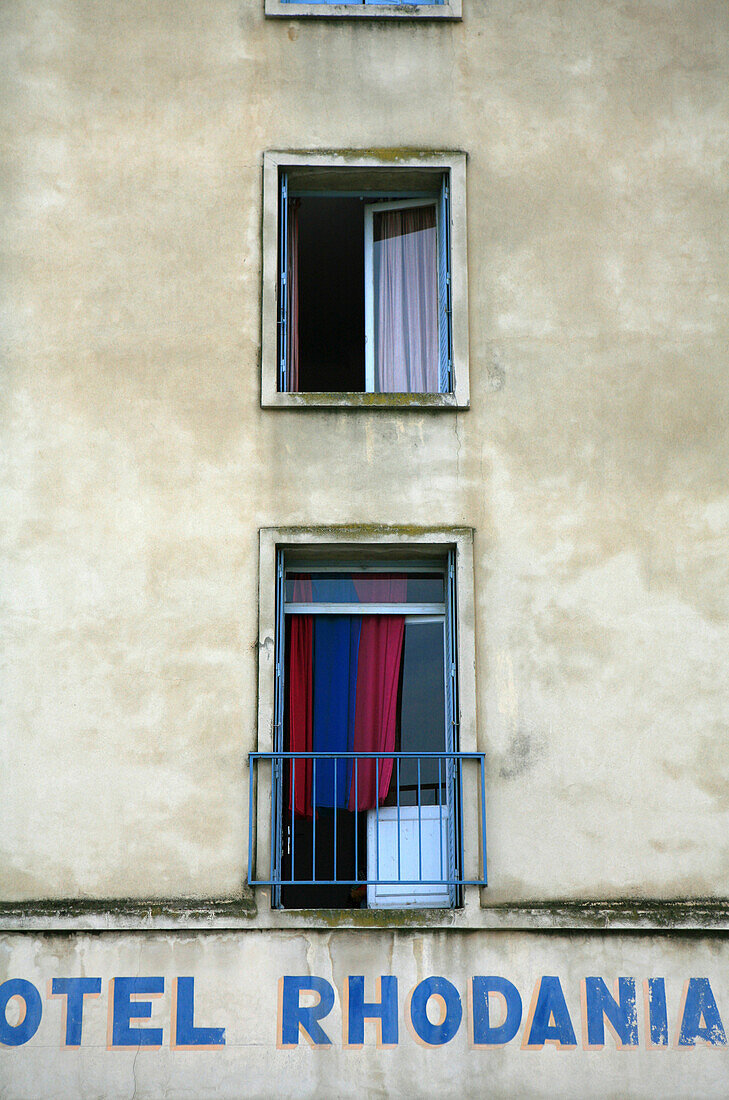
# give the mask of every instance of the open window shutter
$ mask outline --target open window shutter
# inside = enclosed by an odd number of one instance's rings
[[[450,237],[450,210],[449,173],[443,173],[439,206],[438,229],[439,314],[439,389],[441,393],[453,392],[452,368],[451,311]]]
[[[457,622],[456,591],[456,550],[450,550],[448,556],[446,584],[445,633],[445,705],[446,715],[445,745],[447,753],[458,751],[458,732],[459,710],[457,687],[456,656],[457,648],[456,628]],[[460,844],[459,828],[460,810],[458,796],[460,787],[456,762],[450,759],[446,765],[446,798],[448,810],[448,828],[447,833],[449,878],[453,884],[457,876],[457,849]],[[457,905],[456,886],[451,884],[449,891],[451,906]]]
[[[287,173],[282,171],[280,177],[279,208],[279,270],[278,293],[278,352],[279,356],[278,385],[279,392],[287,392],[288,388],[287,368],[288,356],[288,298],[287,289],[288,267],[288,186]]]
[[[276,571],[275,616],[275,682],[273,748],[274,752],[284,752],[284,695],[285,677],[284,673],[285,651],[284,588],[284,556],[282,550],[277,550]],[[280,883],[282,866],[283,783],[284,773],[283,766],[280,760],[272,764],[272,802],[271,841],[271,878],[276,883]],[[281,906],[281,885],[274,885],[272,892],[272,904],[275,909]]]

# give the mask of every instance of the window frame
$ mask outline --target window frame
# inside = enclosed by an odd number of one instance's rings
[[[271,408],[397,408],[465,409],[469,407],[467,254],[466,245],[466,155],[461,152],[404,155],[383,151],[381,155],[368,155],[356,152],[322,153],[291,153],[269,150],[263,157],[263,219],[261,369],[261,406]],[[279,182],[282,175],[295,168],[319,168],[337,171],[351,169],[384,169],[395,178],[399,169],[426,169],[446,176],[449,217],[447,240],[448,253],[444,261],[439,257],[439,271],[447,271],[450,315],[450,351],[451,391],[441,393],[295,392],[279,390],[279,243],[283,217]],[[438,217],[441,208],[434,192]]]
[[[378,528],[376,532],[358,527],[262,528],[259,533],[259,573],[258,752],[276,752],[276,722],[284,704],[278,696],[284,678],[276,673],[283,665],[282,633],[276,630],[277,603],[283,596],[283,575],[278,571],[282,552],[309,555],[313,560],[374,558],[384,564],[399,556],[427,559],[453,551],[456,599],[453,603],[454,622],[451,633],[454,643],[453,660],[458,671],[457,690],[453,702],[459,752],[476,752],[478,744],[476,718],[473,553],[473,530],[468,528],[422,528],[414,532],[396,527]],[[251,865],[248,869],[249,883],[261,879],[256,869],[268,867],[273,855],[272,810],[273,787],[270,776],[261,768],[250,803],[249,817]],[[486,843],[482,834],[478,782],[474,768],[463,770],[463,828],[461,840],[461,875],[464,880],[486,879],[486,867],[481,868],[480,854]],[[256,887],[262,903],[277,913],[298,912],[273,908],[270,887]],[[462,898],[476,897],[480,887],[467,885],[461,889]],[[407,910],[415,915],[423,910],[414,908]]]
[[[265,0],[264,9],[266,17],[293,18],[379,18],[421,20],[462,20],[462,0],[446,0],[439,4],[417,2],[419,0],[397,3],[370,2],[363,4],[324,1],[300,0],[291,3],[284,0]]]

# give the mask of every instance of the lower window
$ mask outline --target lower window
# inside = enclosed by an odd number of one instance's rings
[[[272,800],[270,880],[275,908],[363,908],[454,907],[461,903],[463,768],[484,766],[480,754],[459,752],[456,650],[455,550],[427,559],[334,560],[278,550],[277,567],[276,662],[273,752],[251,754],[259,772],[270,767]]]

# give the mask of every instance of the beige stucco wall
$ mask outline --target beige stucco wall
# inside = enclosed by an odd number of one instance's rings
[[[246,873],[246,756],[256,739],[258,529],[263,526],[341,523],[460,525],[475,528],[476,660],[479,739],[488,756],[489,899],[726,896],[729,867],[728,616],[727,150],[729,9],[724,2],[466,0],[460,24],[264,20],[262,0],[163,3],[27,0],[0,8],[4,300],[2,319],[3,756],[0,771],[0,879],[5,900],[46,897],[236,896]],[[470,408],[466,413],[260,409],[261,169],[266,148],[461,148],[468,153]]]
[[[690,938],[671,942],[661,937],[552,936],[478,932],[462,934],[338,933],[310,937],[282,932],[264,935],[19,937],[0,938],[0,978],[22,976],[40,992],[43,1013],[37,1032],[23,1047],[0,1047],[0,1085],[7,1100],[133,1097],[142,1100],[277,1098],[474,1098],[594,1100],[622,1097],[672,1100],[725,1098],[729,1056],[726,1045],[677,1046],[684,988],[691,977],[707,980],[726,1027],[729,999],[727,943]],[[284,975],[321,977],[335,988],[335,1003],[321,1024],[331,1045],[312,1048],[303,1036],[292,1049],[277,1049],[278,981]],[[608,1025],[601,1049],[585,1050],[581,1019],[581,982],[600,975],[612,993],[617,976],[635,979],[638,1045],[620,1050]],[[473,976],[503,976],[516,987],[523,1009],[521,1027],[505,1046],[475,1049],[467,995]],[[131,1027],[162,1029],[162,1046],[135,1050],[114,1049],[109,1027],[111,979],[128,975],[164,978],[164,992],[152,1003],[152,1018],[132,1020]],[[392,1049],[378,1049],[376,1022],[366,1022],[361,1050],[343,1047],[343,996],[350,975],[364,975],[366,1002],[379,1001],[376,983],[382,974],[397,979],[398,1041]],[[463,1016],[455,1036],[445,1045],[428,1048],[414,1038],[408,1023],[408,995],[415,985],[432,976],[446,977],[460,996]],[[529,1005],[544,976],[558,977],[576,1045],[522,1049],[526,1039],[532,1039]],[[194,975],[195,1026],[225,1028],[225,1044],[214,1051],[170,1049],[175,977]],[[62,998],[47,998],[45,985],[56,977],[81,976],[101,978],[100,996],[86,999],[80,1046],[66,1049]],[[669,1045],[651,1050],[642,987],[647,978],[664,978]],[[495,997],[490,1019],[493,1026],[501,1021],[499,999]],[[438,1021],[435,1001],[428,1015]],[[301,993],[300,1004],[316,999]]]

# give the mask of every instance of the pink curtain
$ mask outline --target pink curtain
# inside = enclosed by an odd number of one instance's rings
[[[353,581],[358,600],[362,603],[401,603],[405,602],[407,590],[407,578],[404,574],[368,573],[353,574]]]
[[[287,368],[289,392],[299,392],[299,264],[298,260],[299,246],[299,210],[301,199],[295,198],[289,203],[288,230],[287,310],[288,320]]]
[[[357,674],[353,751],[393,752],[395,748],[398,691],[403,645],[405,620],[403,615],[366,615],[362,617]],[[356,784],[353,770],[349,804],[350,810],[368,810],[385,801],[389,787],[393,766],[392,759],[381,759],[377,765],[374,760],[361,760],[356,763]],[[354,581],[361,602],[402,602],[405,598],[407,582],[405,576],[367,575]]]
[[[436,205],[429,205],[374,213],[375,343],[375,392],[437,393],[439,389],[439,361]]]
[[[313,617],[309,615],[291,615],[291,626],[289,662],[289,738],[288,751],[313,751]],[[309,759],[289,762],[289,798],[288,805],[290,813],[293,795],[295,815],[312,816],[312,764]],[[312,599],[311,579],[306,577],[294,581],[294,601],[306,602]]]

